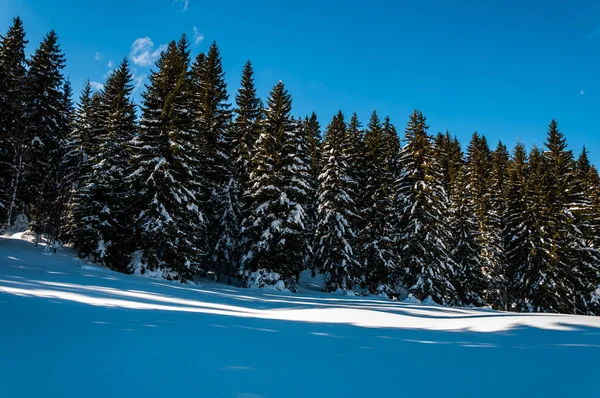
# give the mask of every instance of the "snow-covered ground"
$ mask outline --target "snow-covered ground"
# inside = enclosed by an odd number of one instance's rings
[[[50,256],[19,235],[0,238],[0,397],[176,397],[231,397],[235,398],[324,397],[595,397],[600,395],[600,318],[579,316],[501,313],[483,309],[463,309],[396,302],[376,297],[364,298],[325,294],[308,285],[297,294],[236,288],[204,281],[201,286],[186,285],[115,273],[100,267],[81,263],[67,249]]]

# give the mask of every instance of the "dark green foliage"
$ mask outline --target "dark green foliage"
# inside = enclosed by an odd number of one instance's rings
[[[366,130],[364,138],[364,163],[362,187],[361,211],[360,215],[363,221],[358,238],[358,242],[364,273],[363,277],[364,284],[370,292],[392,294],[396,292],[399,279],[398,260],[395,253],[394,234],[395,211],[393,197],[393,170],[389,169],[392,162],[390,158],[391,150],[391,129],[389,124],[384,128],[376,112],[373,112]]]
[[[269,98],[260,136],[256,143],[257,147],[257,154],[251,178],[251,187],[248,194],[251,203],[248,216],[243,222],[243,232],[247,241],[240,272],[248,285],[261,286],[283,281],[288,288],[294,289],[294,279],[299,271],[305,268],[307,257],[310,251],[305,225],[306,219],[305,208],[309,197],[310,159],[307,140],[300,122],[294,120],[290,117],[291,107],[291,98],[281,81],[273,89]]]
[[[136,241],[137,255],[132,264],[133,271],[161,270],[169,277],[188,279],[198,271],[204,254],[205,225],[200,202],[201,192],[206,185],[202,179],[202,170],[199,158],[199,145],[198,132],[194,129],[188,70],[189,56],[187,39],[183,36],[179,43],[172,42],[158,60],[144,96],[140,132],[133,144],[133,187],[138,193],[139,210],[135,211],[137,236]]]
[[[206,268],[216,270],[218,274],[229,271],[236,261],[235,254],[238,244],[238,220],[241,216],[238,196],[240,187],[238,177],[233,162],[236,156],[242,156],[242,167],[249,154],[237,154],[237,145],[242,144],[241,150],[251,150],[248,146],[252,132],[247,130],[241,133],[243,142],[238,142],[239,133],[230,129],[231,114],[220,51],[214,42],[205,57],[202,53],[197,57],[196,62],[192,67],[192,100],[194,112],[194,127],[198,130],[203,167],[204,182],[202,198],[209,198],[203,212],[207,226],[207,248]],[[251,69],[245,71],[246,89],[244,101],[252,101]],[[244,103],[246,107],[257,106],[251,103]],[[245,109],[246,114],[253,111],[249,109]]]
[[[23,92],[26,74],[25,46],[27,43],[22,22],[17,16],[4,36],[0,36],[0,226],[8,227],[12,225],[15,216],[24,210],[22,188],[23,190],[24,156],[27,150],[27,141],[25,140],[23,119],[24,115],[23,102]]]
[[[86,180],[90,179],[92,171],[91,159],[95,157],[100,147],[98,138],[102,128],[102,119],[100,115],[101,99],[98,93],[92,95],[90,82],[88,80],[83,87],[74,117],[71,129],[66,141],[66,150],[61,164],[63,184],[66,191],[66,214],[62,234],[63,239],[72,243],[81,256],[93,253],[95,247],[93,246],[95,233],[88,221],[88,216],[91,212],[92,200],[91,195],[84,189]]]
[[[404,283],[410,293],[420,300],[430,298],[438,303],[453,303],[457,297],[456,290],[452,283],[455,268],[449,253],[447,245],[450,240],[448,198],[443,186],[439,168],[436,162],[432,141],[427,132],[426,119],[420,111],[415,110],[411,115],[405,131],[405,145],[402,150],[401,159],[403,170],[396,184],[397,199],[401,220],[401,225],[399,244],[404,275]]]
[[[133,89],[131,72],[125,59],[119,67],[109,75],[102,91],[97,115],[98,121],[99,135],[94,137],[98,144],[97,150],[89,160],[90,167],[80,191],[87,196],[89,206],[83,218],[86,222],[86,229],[95,231],[90,240],[83,243],[83,247],[93,250],[90,254],[108,266],[124,272],[128,266],[128,254],[131,250],[132,225],[134,218],[131,208],[132,199],[129,193],[128,175],[131,174],[129,144],[136,130],[135,117],[135,106],[130,98]]]
[[[315,256],[314,265],[326,278],[324,290],[331,291],[351,289],[357,281],[358,269],[358,262],[353,249],[355,239],[354,222],[357,216],[357,211],[352,200],[354,188],[353,183],[349,176],[349,146],[352,142],[347,139],[348,134],[341,110],[333,119],[328,127],[323,146],[323,170],[319,177],[317,224],[316,229],[314,246]]]
[[[25,172],[25,184],[28,201],[26,208],[31,217],[33,230],[38,233],[46,233],[52,241],[58,237],[60,220],[60,206],[57,207],[58,196],[61,191],[60,171],[59,167],[64,154],[66,134],[70,120],[65,119],[65,105],[63,88],[64,80],[62,73],[65,62],[55,31],[50,31],[32,56],[24,87],[24,115],[25,125],[24,136],[30,146],[27,155],[27,168]]]

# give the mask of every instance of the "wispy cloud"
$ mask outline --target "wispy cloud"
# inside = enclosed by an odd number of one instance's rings
[[[600,28],[597,28],[597,29],[591,32],[591,33],[587,36],[591,38],[594,37],[600,36]]]
[[[134,91],[135,92],[143,88],[147,76],[146,74],[138,75],[134,74],[132,77],[134,88],[133,92]]]
[[[585,93],[586,92],[582,89],[580,92],[580,95],[584,95]]]
[[[107,66],[109,69],[112,69],[114,65],[112,60],[109,60]]]
[[[174,0],[173,3],[174,4],[178,4],[182,3],[183,4],[183,8],[180,10],[183,12],[187,11],[189,7],[189,0]]]
[[[90,80],[90,84],[93,90],[98,91],[102,90],[104,88],[104,84],[99,82],[91,81]]]
[[[167,46],[165,45],[161,45],[157,48],[154,47],[154,43],[152,41],[149,37],[143,37],[135,40],[131,46],[131,50],[129,56],[133,63],[140,66],[151,66],[156,60],[160,56],[161,52],[165,50]]]
[[[203,34],[199,32],[196,26],[193,27],[194,37],[194,44],[199,44],[204,38]]]
[[[94,56],[94,59],[98,61],[98,60],[102,59],[103,55],[101,52],[96,52]]]

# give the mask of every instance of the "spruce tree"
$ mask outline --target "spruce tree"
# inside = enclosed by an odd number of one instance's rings
[[[524,180],[516,183],[515,179],[520,179],[522,170],[513,170],[510,181],[513,186],[511,190],[509,214],[508,222],[513,239],[508,247],[508,258],[512,273],[512,289],[515,297],[513,307],[518,311],[532,311],[555,312],[570,305],[566,301],[568,296],[561,296],[565,292],[562,288],[560,270],[557,266],[556,254],[553,250],[551,241],[553,233],[548,227],[549,221],[549,206],[548,195],[545,190],[544,177],[545,173],[542,154],[538,147],[533,147],[530,153]],[[519,152],[524,151],[521,146],[517,146],[514,163],[521,166],[523,155]],[[523,189],[525,198],[522,202],[514,201],[514,192]],[[518,206],[525,209],[518,210]]]
[[[253,161],[256,154],[255,144],[260,132],[261,102],[257,95],[253,77],[254,73],[252,65],[249,60],[244,66],[242,73],[241,86],[238,90],[236,97],[235,120],[233,125],[234,133],[234,138],[232,150],[233,154],[233,161],[240,185],[244,191],[249,188],[250,173],[253,169]]]
[[[94,231],[93,239],[85,243],[86,247],[92,248],[94,257],[110,267],[122,271],[127,270],[132,234],[131,194],[127,178],[131,174],[129,144],[136,131],[135,116],[135,106],[130,96],[133,90],[132,76],[128,63],[125,59],[108,77],[101,94],[100,106],[97,112],[100,119],[100,135],[96,137],[99,147],[90,160],[91,172],[87,174],[82,189],[91,197],[91,207],[85,216],[90,229]]]
[[[320,127],[316,114],[312,112],[311,116],[305,118],[302,125],[308,145],[310,170],[308,194],[309,198],[306,207],[306,212],[307,220],[306,227],[307,233],[312,240],[316,231],[317,215],[317,192],[319,188],[319,175],[321,174],[323,161],[322,156],[322,143]],[[314,264],[314,261],[309,261],[310,264]]]
[[[64,56],[58,43],[58,36],[52,30],[43,40],[32,56],[24,87],[24,102],[25,138],[31,145],[28,152],[25,183],[29,200],[27,208],[32,217],[32,228],[37,234],[46,233],[51,241],[58,237],[60,219],[56,207],[56,202],[61,191],[59,168],[65,149],[65,135],[69,121],[65,120],[63,87],[64,79],[61,71],[65,63]]]
[[[447,130],[445,134],[439,133],[436,136],[434,142],[436,161],[439,166],[444,188],[448,193],[452,192],[454,180],[456,179],[459,172],[463,172],[463,166],[464,162],[463,155],[460,143],[456,137],[451,137],[449,132]]]
[[[319,177],[317,224],[314,244],[315,256],[315,266],[326,278],[324,290],[328,291],[345,290],[351,290],[356,281],[358,262],[353,251],[355,232],[352,223],[357,214],[350,192],[352,188],[352,182],[349,176],[347,149],[343,147],[351,142],[346,139],[347,133],[343,114],[341,110],[333,119],[328,127],[323,145],[323,170]]]
[[[133,161],[135,169],[132,174],[133,188],[138,192],[140,205],[135,222],[137,234],[136,255],[132,264],[133,271],[159,270],[168,277],[186,280],[197,272],[202,262],[205,230],[204,219],[198,199],[204,187],[199,159],[198,134],[193,128],[192,105],[190,98],[189,55],[187,39],[183,36],[178,43],[171,42],[156,62],[156,70],[151,73],[149,83],[143,97],[142,116],[139,134],[133,142]]]
[[[200,135],[199,144],[202,148],[204,174],[206,182],[203,196],[209,199],[204,213],[208,227],[207,244],[207,267],[220,273],[230,269],[236,261],[232,256],[238,244],[238,219],[240,219],[238,197],[239,184],[234,168],[235,157],[234,144],[234,133],[228,131],[231,120],[231,114],[221,57],[217,46],[214,42],[206,55],[199,55],[196,64],[192,66],[192,81],[195,127]]]
[[[442,185],[442,180],[434,154],[432,142],[427,130],[426,119],[420,111],[415,110],[411,115],[405,131],[405,144],[401,152],[401,163],[403,170],[396,184],[397,199],[401,217],[400,228],[400,248],[405,284],[411,294],[421,300],[429,298],[438,303],[452,303],[457,301],[457,292],[452,283],[455,270],[447,246],[451,236],[448,226],[448,197]]]
[[[310,168],[306,138],[299,123],[290,117],[291,107],[291,98],[281,81],[272,90],[268,100],[260,136],[256,143],[257,153],[250,182],[250,188],[246,195],[250,200],[249,214],[243,223],[242,231],[247,240],[244,255],[241,262],[240,274],[248,286],[261,286],[277,284],[280,289],[284,286],[295,290],[295,278],[305,265],[309,250],[308,239],[305,228],[306,216],[305,209]]]
[[[456,172],[450,194],[450,221],[452,234],[450,252],[455,265],[455,270],[453,283],[456,288],[457,294],[456,303],[460,305],[474,305],[479,306],[483,304],[484,292],[487,286],[487,281],[482,273],[483,263],[480,246],[478,240],[479,231],[474,208],[474,203],[467,188],[468,184],[464,167]]]
[[[364,162],[364,176],[362,192],[363,196],[361,201],[362,207],[360,215],[364,221],[358,239],[363,263],[361,265],[364,270],[363,284],[372,293],[393,295],[397,293],[397,288],[399,284],[399,272],[394,242],[395,236],[394,230],[395,214],[393,196],[393,173],[390,169],[391,162],[390,158],[389,131],[384,130],[383,126],[376,112],[373,112],[366,130],[364,140],[365,157]]]
[[[600,255],[596,249],[587,242],[583,234],[587,226],[585,211],[587,206],[584,193],[578,183],[573,155],[567,148],[566,140],[558,128],[556,121],[552,120],[549,127],[543,155],[544,179],[544,189],[548,197],[549,215],[547,228],[552,232],[548,240],[551,257],[550,266],[556,269],[556,287],[552,287],[553,293],[561,296],[547,303],[543,303],[547,310],[554,312],[573,312],[588,313],[592,294],[598,285],[598,264],[600,264]]]
[[[487,238],[488,250],[487,263],[488,283],[486,297],[486,302],[496,309],[504,310],[508,309],[508,288],[506,276],[507,267],[506,256],[506,246],[511,237],[506,234],[507,193],[508,185],[509,153],[505,145],[500,141],[492,154],[492,161],[489,186],[489,205]]]
[[[62,235],[65,240],[71,242],[78,251],[80,256],[91,254],[93,250],[91,246],[94,234],[88,221],[88,216],[91,212],[92,199],[87,190],[85,182],[89,178],[92,171],[90,160],[95,156],[99,148],[98,136],[101,130],[101,119],[99,115],[100,105],[100,97],[98,93],[92,94],[91,84],[88,80],[84,85],[74,116],[72,127],[66,141],[66,151],[61,163],[63,183],[67,193],[65,200],[66,206],[66,216]]]
[[[24,210],[22,201],[24,164],[27,141],[24,136],[23,114],[23,93],[26,71],[25,47],[27,43],[21,18],[16,17],[5,35],[0,36],[0,218],[0,227],[10,227],[18,213]]]

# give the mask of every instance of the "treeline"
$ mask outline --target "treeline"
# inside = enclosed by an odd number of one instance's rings
[[[70,85],[61,72],[66,63],[55,33],[50,31],[29,59],[25,57],[25,34],[19,17],[0,40],[0,207],[3,225],[9,228],[22,213],[31,220],[30,229],[54,241],[70,243],[82,257],[87,256],[120,272],[145,273],[184,281],[211,270],[218,278],[239,277],[246,286],[274,285],[295,291],[299,273],[309,269],[324,276],[324,289],[395,296],[407,294],[449,305],[489,305],[501,310],[597,314],[600,259],[600,177],[583,150],[576,160],[553,119],[543,148],[527,149],[519,143],[511,152],[500,142],[492,151],[484,136],[475,133],[464,153],[458,140],[447,133],[430,136],[425,116],[419,111],[411,113],[401,141],[392,122],[374,112],[364,128],[355,113],[348,119],[340,111],[322,132],[315,113],[303,119],[292,116],[292,99],[281,81],[275,85],[265,103],[257,96],[250,61],[244,67],[234,106],[230,103],[217,44],[192,59],[186,35],[170,43],[156,63],[143,96],[139,120],[132,97],[132,74],[126,59],[109,75],[101,90],[94,92],[88,82],[74,106]]]

